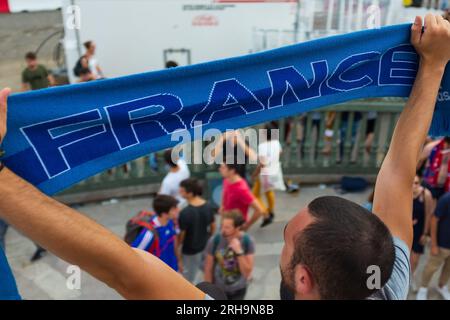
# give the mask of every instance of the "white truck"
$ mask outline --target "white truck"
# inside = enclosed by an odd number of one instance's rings
[[[404,9],[402,0],[116,0],[112,1],[98,0],[62,0],[62,11],[65,28],[64,44],[68,74],[71,83],[77,80],[73,73],[73,69],[80,57],[84,53],[83,42],[91,40],[97,44],[97,60],[108,78],[155,70],[163,68],[168,60],[175,60],[180,66],[245,54],[290,44],[322,36],[396,23],[411,21],[415,14],[423,14],[426,9]]]

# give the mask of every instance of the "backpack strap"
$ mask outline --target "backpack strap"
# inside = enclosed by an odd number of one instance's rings
[[[213,242],[213,248],[212,255],[214,256],[220,242],[221,238],[220,232],[219,234],[218,232],[214,237]]]
[[[245,253],[248,253],[250,245],[250,236],[246,233],[244,233],[243,237],[242,241],[243,239],[243,247],[245,248],[243,248]]]
[[[151,232],[154,236],[153,241],[148,251],[150,253],[158,257],[160,257],[161,256],[161,252],[159,242],[159,235],[158,231],[155,227],[150,221],[150,223],[140,220],[136,220],[135,223]]]

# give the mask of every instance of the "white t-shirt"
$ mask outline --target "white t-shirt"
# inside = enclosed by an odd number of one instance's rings
[[[100,76],[97,69],[98,63],[96,58],[92,57],[88,60],[88,62],[89,68],[93,76],[94,76],[97,80]]]
[[[180,182],[190,177],[190,172],[188,167],[186,163],[183,159],[179,159],[177,162],[179,169],[177,172],[169,172],[162,181],[161,188],[159,193],[172,196],[176,198],[180,203],[180,205],[186,201],[181,196],[179,192]]]
[[[265,142],[260,143],[258,147],[258,157],[260,162],[263,166],[261,170],[260,179],[262,185],[263,191],[266,191],[276,189],[281,190],[285,190],[280,160],[280,154],[282,150],[282,146],[278,140],[270,140]]]

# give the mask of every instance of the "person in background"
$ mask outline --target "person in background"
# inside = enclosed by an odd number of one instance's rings
[[[177,240],[177,232],[174,222],[178,217],[179,211],[178,206],[178,202],[174,197],[166,195],[157,195],[153,202],[153,208],[156,213],[150,222],[152,226],[152,230],[145,227],[131,245],[134,248],[140,249],[150,253],[158,257],[174,270],[177,271],[182,272],[181,264],[180,266],[181,259],[176,248],[178,247]]]
[[[184,274],[187,280],[193,283],[196,278],[197,273],[201,267],[203,252],[206,246],[208,240],[215,232],[215,214],[218,209],[202,198],[203,189],[198,180],[192,178],[181,181],[180,186],[180,193],[183,198],[187,200],[187,206],[180,212],[179,221],[180,234],[179,237],[179,245],[178,249],[181,250]]]
[[[439,144],[441,140],[439,139],[433,139],[432,137],[428,136],[426,137],[419,159],[417,167],[417,172],[422,178],[425,168],[429,166],[429,161],[430,155],[433,149]]]
[[[94,76],[89,68],[85,68],[83,67],[80,71],[79,78],[78,82],[80,83],[87,82],[91,81],[96,80],[95,76]]]
[[[422,275],[422,282],[417,294],[417,300],[426,300],[428,293],[428,286],[432,277],[437,270],[442,266],[442,271],[439,280],[437,290],[445,300],[450,300],[450,292],[448,288],[448,282],[450,278],[450,193],[447,193],[439,199],[434,214],[431,219],[431,253]]]
[[[34,52],[28,52],[25,56],[27,67],[23,70],[22,75],[22,91],[37,90],[47,88],[56,84],[53,77],[48,71],[46,67],[38,63],[37,56]],[[31,262],[34,262],[42,258],[46,251],[45,249],[36,244],[36,250],[30,259]],[[6,228],[3,228],[5,234],[6,232]]]
[[[450,190],[449,164],[450,156],[450,137],[444,137],[432,149],[429,156],[423,175],[423,186],[430,190],[432,194],[434,199],[438,200],[442,195]]]
[[[104,76],[103,72],[98,63],[97,59],[95,58],[96,44],[92,41],[88,41],[84,43],[84,46],[86,50],[85,54],[81,59],[81,64],[83,68],[87,68],[91,71],[92,77],[94,80],[104,78]]]
[[[412,215],[413,223],[413,239],[411,255],[411,273],[413,276],[420,258],[424,251],[424,246],[426,242],[426,238],[429,233],[430,220],[435,206],[435,202],[429,190],[422,186],[420,177],[416,175],[413,185],[413,211]]]
[[[170,60],[166,62],[165,67],[166,69],[178,67],[179,66],[178,63],[172,60]]]
[[[242,135],[238,129],[233,131],[228,131],[221,135],[212,153],[213,158],[219,158],[219,163],[223,163],[227,159],[233,163],[236,164],[236,168],[239,175],[248,182],[247,179],[247,166],[248,160],[257,162],[257,155],[253,149],[246,143]]]
[[[282,147],[278,139],[279,136],[278,131],[273,125],[266,125],[267,136],[267,140],[259,144],[258,149],[258,153],[259,163],[253,175],[253,177],[255,182],[252,190],[253,194],[261,204],[263,211],[266,215],[261,225],[262,228],[273,222],[275,205],[275,190],[285,191],[286,187],[284,183],[280,160],[280,156],[282,151]],[[268,206],[265,207],[264,202],[261,196],[261,191],[265,194]]]
[[[365,149],[368,155],[369,154],[370,154],[372,150],[372,147],[375,134],[375,129],[377,118],[377,112],[375,111],[369,111],[367,117],[367,122],[365,143]]]
[[[240,211],[243,216],[245,224],[242,226],[242,230],[247,231],[260,217],[264,211],[259,201],[253,195],[247,183],[240,175],[238,171],[239,165],[234,164],[232,159],[226,159],[225,163],[221,164],[219,170],[223,178],[223,183],[222,204],[219,211],[221,214],[227,211],[235,210],[236,209]],[[248,218],[248,212],[249,208],[253,208],[254,212],[250,220]]]
[[[181,196],[180,191],[180,182],[190,177],[190,172],[188,167],[186,163],[182,158],[174,159],[176,157],[172,155],[172,149],[169,149],[164,152],[164,159],[169,171],[162,181],[161,187],[158,193],[172,196],[176,198],[182,206],[185,204],[185,199]]]
[[[48,71],[46,67],[38,63],[37,56],[34,52],[28,52],[25,56],[27,67],[23,70],[22,75],[22,91],[37,90],[47,88],[56,84],[53,77]]]
[[[213,283],[225,292],[229,300],[243,300],[247,290],[248,283],[252,273],[254,264],[255,243],[253,239],[241,229],[245,222],[241,213],[236,210],[226,212],[222,215],[221,232],[212,237],[208,242],[206,249],[206,255],[204,274],[205,272],[205,281]]]

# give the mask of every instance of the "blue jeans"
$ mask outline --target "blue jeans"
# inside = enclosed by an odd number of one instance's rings
[[[0,219],[0,246],[5,252],[5,237],[7,230],[9,226],[6,222]]]

